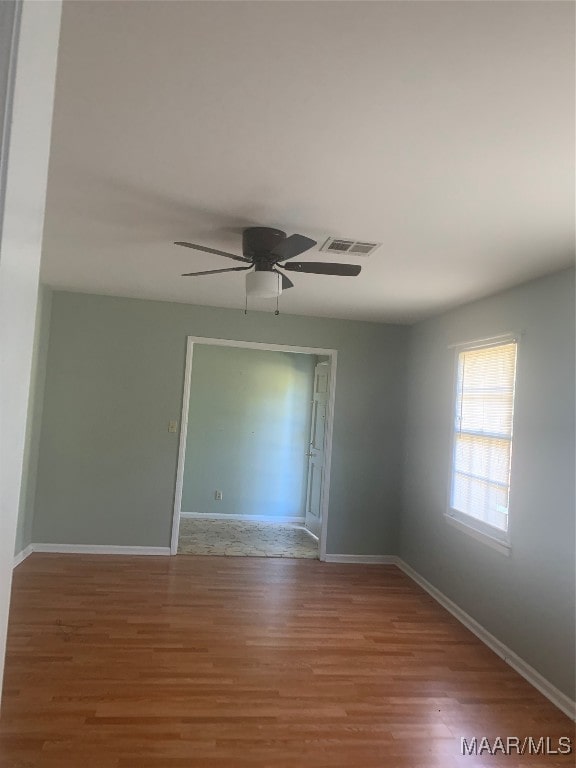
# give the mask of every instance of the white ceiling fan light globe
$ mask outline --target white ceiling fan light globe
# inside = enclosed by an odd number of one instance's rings
[[[258,298],[277,298],[282,292],[281,278],[279,274],[271,271],[253,271],[246,274],[246,294],[251,297]]]

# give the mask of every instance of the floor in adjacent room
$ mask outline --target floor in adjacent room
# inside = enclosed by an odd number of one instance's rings
[[[312,559],[63,555],[34,553],[15,569],[0,734],[1,768],[476,768],[480,766],[548,768],[573,765],[573,755],[461,755],[461,738],[550,737],[552,746],[574,734],[572,722],[395,566],[329,564]]]
[[[270,522],[240,520],[188,518],[182,517],[180,522],[178,554],[299,558],[318,558],[319,554],[318,541],[307,532],[302,526]]]

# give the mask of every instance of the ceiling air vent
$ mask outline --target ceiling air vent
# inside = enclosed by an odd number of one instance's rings
[[[320,250],[324,252],[335,253],[343,253],[364,256],[369,255],[381,245],[381,243],[377,243],[358,241],[330,237],[323,245]]]

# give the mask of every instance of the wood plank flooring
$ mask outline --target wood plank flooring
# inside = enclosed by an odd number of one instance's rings
[[[479,766],[550,768],[574,764],[574,755],[461,756],[461,738],[550,737],[574,737],[574,726],[567,718],[394,566],[335,565],[306,560],[182,556],[173,558],[33,554],[15,572],[0,737],[0,768],[387,768],[472,768]]]

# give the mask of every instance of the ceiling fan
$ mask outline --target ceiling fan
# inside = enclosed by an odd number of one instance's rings
[[[263,298],[278,297],[282,290],[293,287],[293,283],[282,270],[293,272],[343,276],[357,276],[362,268],[357,265],[336,263],[288,261],[310,249],[316,245],[316,241],[299,234],[288,236],[281,230],[264,227],[251,227],[243,230],[242,241],[243,257],[201,245],[179,241],[174,244],[226,257],[247,264],[242,266],[186,273],[181,276],[200,276],[230,272],[249,271],[246,283],[247,295]]]

